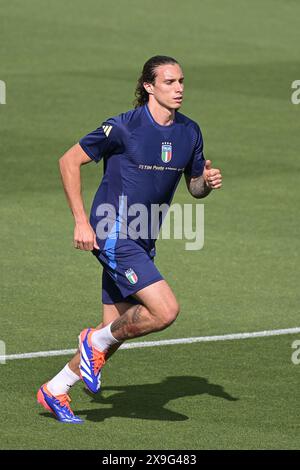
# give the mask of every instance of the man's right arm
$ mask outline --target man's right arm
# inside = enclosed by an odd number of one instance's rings
[[[74,247],[83,250],[90,251],[94,248],[99,249],[96,240],[96,236],[90,224],[84,208],[81,192],[81,179],[80,172],[81,166],[92,161],[92,160],[83,150],[79,144],[74,144],[59,160],[59,166],[62,179],[63,185],[70,208],[74,217],[75,224],[74,233]]]

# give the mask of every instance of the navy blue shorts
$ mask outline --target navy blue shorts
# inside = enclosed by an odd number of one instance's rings
[[[138,300],[133,297],[136,292],[164,278],[162,276],[154,264],[153,257],[133,240],[128,239],[116,244],[113,249],[101,250],[94,249],[92,252],[96,257],[103,267],[102,284],[102,304],[113,304],[121,302],[128,302],[134,304],[139,304]]]

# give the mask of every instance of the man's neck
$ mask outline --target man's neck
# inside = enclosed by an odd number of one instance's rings
[[[162,106],[156,101],[154,101],[150,99],[148,103],[148,107],[151,114],[154,120],[159,124],[163,126],[167,126],[172,124],[174,122],[175,116],[175,110],[171,110],[166,108]]]

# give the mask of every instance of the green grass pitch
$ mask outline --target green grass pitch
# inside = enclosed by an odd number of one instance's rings
[[[131,108],[136,81],[144,62],[152,55],[164,54],[176,57],[183,66],[186,82],[185,101],[181,111],[200,123],[203,131],[206,157],[223,170],[224,188],[205,199],[205,247],[200,252],[184,251],[184,240],[159,240],[157,265],[174,290],[181,305],[181,316],[169,329],[144,339],[154,340],[278,329],[299,326],[299,169],[299,131],[300,107],[291,103],[291,82],[300,78],[299,55],[299,5],[296,1],[273,0],[227,0],[153,1],[149,3],[136,0],[108,2],[103,0],[67,1],[13,0],[0,4],[1,79],[6,83],[6,104],[0,106],[1,177],[1,318],[0,339],[6,343],[7,354],[75,348],[78,333],[84,327],[97,324],[101,315],[100,292],[101,272],[92,255],[72,249],[73,223],[60,182],[57,161],[64,151],[107,118]],[[80,383],[72,392],[72,409],[86,420],[84,425],[75,427],[58,423],[35,402],[35,393],[39,386],[64,366],[67,357],[60,357],[10,361],[0,365],[0,449],[295,449],[299,447],[299,410],[298,389],[300,367],[291,363],[292,345],[298,334],[276,337],[119,351],[105,367],[102,394],[92,398]],[[101,177],[102,165],[91,164],[83,168],[84,197],[88,208]],[[192,202],[183,182],[178,189],[174,202]]]

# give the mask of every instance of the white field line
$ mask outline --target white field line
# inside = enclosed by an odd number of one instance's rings
[[[165,340],[142,342],[134,342],[125,344],[120,347],[120,349],[129,349],[151,347],[171,345],[196,343],[221,341],[245,339],[262,337],[266,337],[300,333],[300,327],[291,328],[274,330],[270,330],[254,332],[241,333],[222,335],[212,336],[194,337]],[[6,360],[29,359],[34,358],[56,356],[71,355],[75,353],[77,349],[67,349],[63,350],[43,351],[19,354],[13,354],[4,356],[0,356],[0,363]]]

